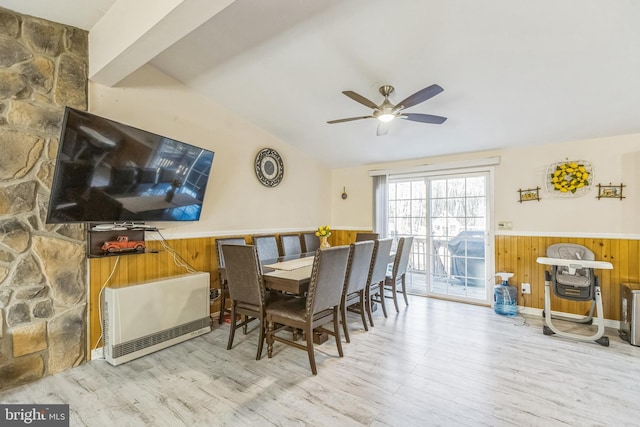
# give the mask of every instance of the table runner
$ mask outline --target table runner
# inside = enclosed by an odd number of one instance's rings
[[[307,257],[305,258],[295,259],[287,261],[278,262],[278,263],[264,265],[264,267],[272,268],[273,269],[289,271],[309,266],[313,264],[314,257]]]

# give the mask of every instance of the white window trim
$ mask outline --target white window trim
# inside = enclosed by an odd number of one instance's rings
[[[487,275],[486,298],[485,302],[477,301],[481,304],[489,304],[492,298],[493,288],[490,284],[494,282],[495,270],[495,259],[494,255],[495,247],[495,229],[493,221],[494,216],[495,202],[494,186],[495,182],[495,165],[500,165],[500,157],[489,158],[458,162],[446,163],[434,165],[426,165],[409,168],[404,168],[381,170],[375,170],[369,171],[370,176],[387,175],[387,183],[407,178],[454,175],[472,173],[476,172],[487,173],[488,177],[487,186],[491,189],[490,200],[488,206],[487,229],[487,236],[485,256],[486,273]],[[466,298],[464,301],[469,302]]]
[[[427,165],[423,165],[405,168],[387,169],[369,170],[369,176],[390,175],[407,175],[419,173],[432,172],[440,172],[453,169],[464,169],[500,165],[500,156],[487,158],[468,160],[455,162]]]

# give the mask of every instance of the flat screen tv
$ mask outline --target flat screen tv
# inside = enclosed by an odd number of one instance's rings
[[[214,155],[211,151],[88,113],[67,107],[65,111],[47,215],[46,223],[175,221],[195,221],[199,219]]]

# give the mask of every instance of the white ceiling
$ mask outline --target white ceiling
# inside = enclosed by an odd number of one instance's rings
[[[584,139],[640,132],[640,0],[393,0],[238,0],[154,58],[151,64],[273,134],[333,167],[341,167],[447,154]],[[377,87],[387,83],[397,88],[391,100],[396,102],[435,82],[444,88],[444,92],[406,111],[448,116],[442,126],[395,120],[387,136],[376,136],[376,120],[372,119],[329,125],[326,120],[371,114],[369,109],[340,93],[351,89],[379,104],[382,100]],[[0,6],[83,28],[92,28],[99,16],[114,0],[14,0],[0,0]]]
[[[24,14],[37,17],[87,30],[89,30],[109,9],[117,0],[57,0],[53,1],[45,0],[0,0],[0,6],[4,8],[19,12]]]

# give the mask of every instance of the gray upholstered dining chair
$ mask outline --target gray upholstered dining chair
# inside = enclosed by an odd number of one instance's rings
[[[302,253],[302,247],[300,234],[297,233],[293,234],[280,234],[279,236],[281,248],[281,252],[283,256],[294,255]]]
[[[259,323],[259,339],[256,360],[261,358],[266,329],[265,314],[265,309],[271,304],[282,299],[291,298],[274,292],[265,292],[262,274],[255,246],[223,245],[222,249],[226,262],[226,272],[231,303],[231,322],[227,350],[232,349],[236,328],[245,327],[250,322],[257,319]],[[237,323],[237,315],[242,315],[242,321]]]
[[[306,298],[291,299],[277,301],[266,307],[266,315],[268,323],[267,339],[268,357],[272,358],[274,340],[307,351],[312,373],[317,375],[313,340],[314,330],[319,330],[327,333],[335,338],[339,356],[343,357],[339,326],[339,308],[347,266],[350,246],[338,246],[316,251],[308,290]],[[289,328],[301,329],[304,333],[306,341],[306,346],[285,338],[276,334]],[[321,327],[329,323],[333,323],[333,330],[326,329]]]
[[[382,296],[384,293],[384,283],[386,276],[393,242],[393,238],[377,239],[374,244],[374,250],[369,271],[368,283],[365,297],[366,309],[370,324],[374,326],[373,318],[372,314],[374,302],[380,302],[384,316],[387,317],[385,302]]]
[[[311,252],[315,252],[320,246],[320,242],[319,238],[315,234],[315,232],[307,232],[302,234],[303,241],[304,245],[304,252],[308,253]]]
[[[259,260],[261,261],[278,259],[279,255],[277,240],[275,235],[261,235],[259,236],[252,236],[252,244],[256,246]]]
[[[224,245],[246,245],[246,240],[242,237],[235,238],[224,238],[216,239],[216,245],[218,262],[220,285],[220,294],[221,302],[220,300],[219,324],[223,323],[224,313],[231,313],[226,307],[226,301],[229,293],[226,275],[221,273],[220,270],[225,268],[225,259],[221,248]]]
[[[367,233],[359,232],[357,233],[356,234],[356,242],[368,241],[372,241],[378,239],[379,239],[379,233]]]
[[[391,275],[386,275],[382,294],[387,298],[392,298],[397,312],[399,312],[399,309],[397,301],[397,293],[403,293],[405,303],[408,307],[408,300],[406,292],[406,274],[414,237],[410,236],[401,238],[399,240]],[[398,289],[398,281],[401,285],[401,289]],[[390,293],[384,292],[388,290]]]
[[[351,244],[351,247],[340,307],[341,311],[341,318],[346,342],[350,343],[350,340],[347,323],[347,308],[353,305],[359,304],[362,323],[366,332],[368,328],[365,315],[365,295],[368,282],[369,271],[371,263],[375,243],[372,241],[364,241]]]

